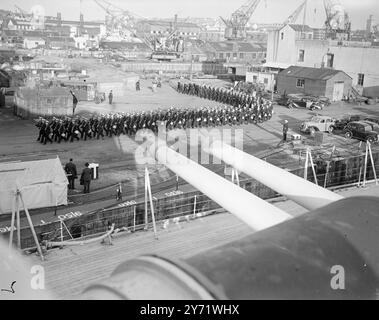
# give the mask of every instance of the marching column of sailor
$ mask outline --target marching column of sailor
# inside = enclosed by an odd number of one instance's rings
[[[42,144],[57,142],[57,143],[100,138],[124,135],[134,136],[139,129],[149,129],[156,133],[158,132],[158,122],[166,122],[167,130],[224,126],[227,125],[232,126],[246,124],[259,123],[271,119],[273,112],[272,102],[262,98],[221,88],[213,88],[208,86],[193,84],[184,84],[178,83],[178,91],[183,93],[196,95],[200,97],[227,104],[215,107],[191,108],[174,108],[128,113],[120,113],[101,115],[94,115],[89,118],[81,117],[54,117],[48,120],[41,117],[35,121],[39,131],[38,139]]]

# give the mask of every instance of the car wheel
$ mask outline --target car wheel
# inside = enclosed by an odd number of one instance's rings
[[[349,139],[353,138],[352,137],[352,133],[349,131],[345,133],[345,137]]]
[[[330,126],[328,130],[328,131],[331,135],[334,131],[336,129],[332,126]]]
[[[375,140],[371,137],[370,137],[367,139],[367,143],[368,141],[371,145],[374,141]]]

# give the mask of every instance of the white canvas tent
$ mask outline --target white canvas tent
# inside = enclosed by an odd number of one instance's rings
[[[67,189],[68,181],[59,158],[25,162],[0,163],[0,214],[11,213],[17,189],[22,192],[23,199],[28,209],[57,206],[62,205],[67,205]]]

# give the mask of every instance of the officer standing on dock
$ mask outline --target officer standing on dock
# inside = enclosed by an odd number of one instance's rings
[[[69,188],[70,190],[74,190],[75,188],[74,182],[77,177],[77,170],[76,166],[73,162],[73,159],[70,159],[70,162],[65,165],[65,171],[68,177],[69,184]]]
[[[286,142],[287,140],[288,126],[288,122],[289,121],[285,120],[283,126],[283,141]]]
[[[75,94],[75,93],[70,90],[71,95],[72,93],[73,99],[73,116],[75,115],[75,111],[78,103],[78,100]]]
[[[112,90],[111,90],[108,96],[109,100],[109,104],[112,105],[113,99],[113,94]]]

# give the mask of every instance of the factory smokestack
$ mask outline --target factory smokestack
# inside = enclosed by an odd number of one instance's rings
[[[62,23],[62,17],[60,12],[58,12],[57,15],[57,26],[60,27],[61,27]]]

